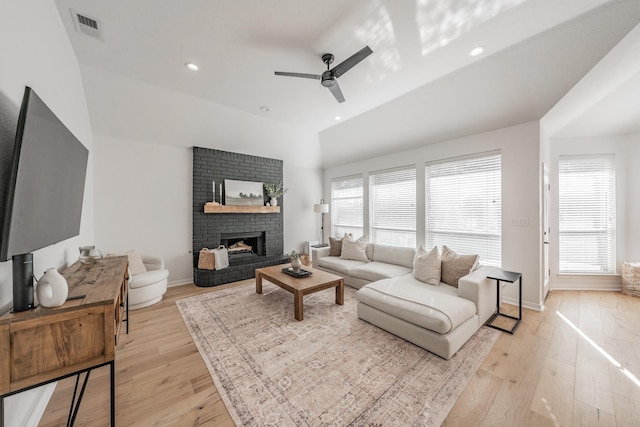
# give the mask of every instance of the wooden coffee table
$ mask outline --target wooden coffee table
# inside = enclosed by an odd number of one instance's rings
[[[303,321],[303,297],[308,294],[335,287],[336,304],[340,305],[344,305],[344,279],[339,276],[319,270],[315,270],[310,267],[305,266],[304,269],[313,273],[311,276],[300,278],[294,277],[282,272],[282,268],[288,268],[290,265],[278,265],[274,266],[256,269],[255,273],[256,281],[256,293],[262,294],[262,280],[264,279],[293,294],[294,298],[294,315],[296,320]]]

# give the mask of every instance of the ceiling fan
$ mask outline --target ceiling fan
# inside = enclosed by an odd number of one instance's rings
[[[288,72],[282,72],[276,71],[275,75],[314,79],[321,80],[322,86],[327,87],[331,92],[339,103],[345,102],[345,99],[339,86],[337,80],[340,76],[348,71],[372,53],[372,51],[367,45],[365,47],[353,55],[336,66],[332,69],[329,68],[335,58],[333,54],[326,53],[321,56],[322,60],[327,66],[327,70],[320,75]]]

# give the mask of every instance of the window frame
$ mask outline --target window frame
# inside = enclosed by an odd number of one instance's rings
[[[331,232],[330,236],[337,238],[342,238],[347,229],[352,230],[348,232],[359,234],[356,237],[364,234],[364,178],[362,174],[357,174],[343,177],[339,177],[331,179]],[[360,225],[354,224],[340,224],[336,221],[340,213],[340,203],[338,200],[342,201],[349,200],[355,201],[360,200]],[[360,196],[356,196],[336,197],[336,184],[351,181],[356,182],[354,181],[360,180]],[[354,230],[360,230],[357,232]]]
[[[369,241],[380,244],[403,247],[416,247],[417,241],[417,170],[416,165],[407,165],[394,168],[375,171],[368,173],[369,219]],[[392,188],[404,190],[403,182],[410,182],[409,191],[388,191]],[[411,210],[399,211],[403,205],[411,204]],[[391,210],[395,215],[392,223],[387,220]],[[388,194],[377,193],[376,188]],[[400,180],[393,180],[393,175]],[[385,200],[377,200],[382,196]],[[386,190],[381,186],[387,186]],[[378,182],[377,178],[383,180]]]
[[[615,153],[603,153],[601,154],[573,155],[560,155],[558,161],[558,273],[567,275],[576,274],[603,275],[616,274],[616,178]],[[587,213],[591,214],[590,220],[591,227],[587,227]],[[570,167],[575,170],[569,172]],[[584,223],[580,224],[580,217]]]
[[[461,254],[476,254],[480,256],[479,262],[486,265],[502,267],[502,155],[500,150],[425,162],[425,242],[427,248],[444,245]],[[481,176],[486,184],[483,188],[472,187],[473,183],[464,183],[470,178],[472,173]],[[463,200],[467,200],[467,207],[471,212],[464,214]],[[434,186],[434,179],[450,181],[445,184],[441,183]],[[477,195],[484,192],[487,197],[477,201]],[[444,216],[455,210],[456,214],[446,218]],[[474,218],[473,225],[469,225],[469,217]],[[475,228],[479,225],[484,228],[479,231]],[[463,173],[453,173],[466,170],[470,171]],[[444,188],[449,194],[442,194]],[[458,186],[451,190],[452,185]]]

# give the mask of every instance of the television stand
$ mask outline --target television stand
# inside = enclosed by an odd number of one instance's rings
[[[128,330],[128,258],[124,256],[98,259],[94,264],[84,264],[78,261],[62,272],[69,286],[70,299],[60,306],[53,308],[39,307],[22,312],[8,313],[0,317],[0,416],[4,414],[4,399],[9,396],[68,377],[77,375],[79,384],[81,374],[86,373],[79,395],[74,399],[67,424],[73,426],[90,372],[99,367],[110,366],[111,387],[110,394],[111,426],[115,426],[115,355],[118,337],[122,323],[126,321]],[[3,416],[0,420],[0,427],[4,425]],[[83,294],[83,299],[72,299]]]

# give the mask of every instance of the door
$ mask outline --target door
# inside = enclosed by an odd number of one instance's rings
[[[542,242],[543,252],[542,257],[543,279],[543,289],[542,300],[545,299],[549,291],[549,280],[550,276],[549,261],[550,228],[549,227],[549,196],[550,190],[548,165],[543,163],[543,183],[542,196],[543,194],[542,207]]]

